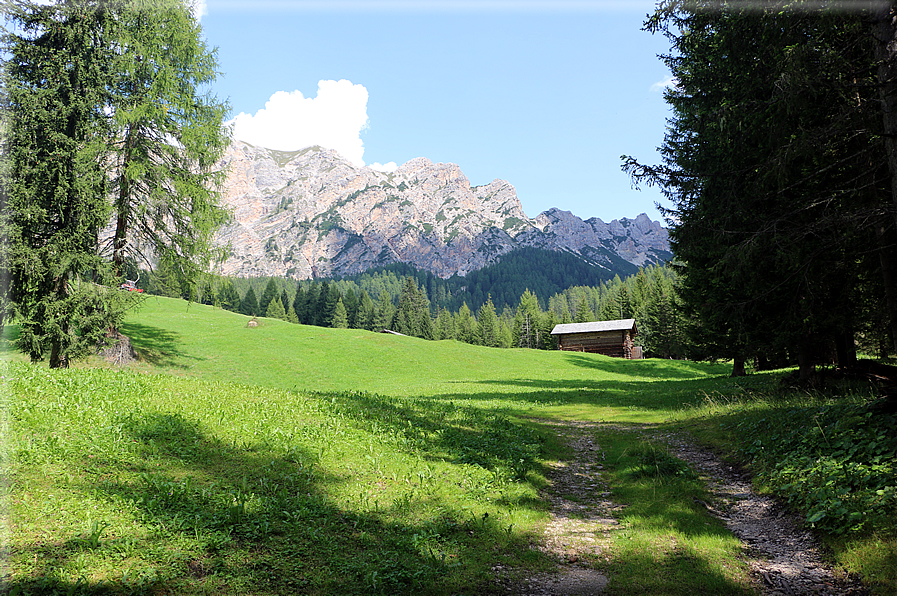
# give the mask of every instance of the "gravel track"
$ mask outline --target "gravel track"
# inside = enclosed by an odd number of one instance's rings
[[[651,426],[625,427],[614,425],[614,430],[638,433],[645,438],[665,443],[673,455],[689,463],[700,476],[711,495],[710,502],[697,502],[726,525],[743,544],[743,556],[750,568],[757,593],[763,596],[861,596],[870,593],[854,578],[846,577],[831,566],[824,556],[820,544],[795,516],[773,499],[753,492],[750,479],[709,451],[680,435],[656,432]],[[507,593],[523,596],[581,596],[602,594],[609,579],[591,565],[597,560],[609,558],[610,535],[617,525],[613,514],[623,508],[610,500],[610,489],[602,476],[604,452],[592,439],[600,424],[574,421],[535,420],[548,427],[553,427],[572,449],[573,457],[567,462],[554,464],[547,474],[551,485],[542,494],[550,505],[550,520],[545,529],[542,541],[534,547],[551,556],[558,564],[557,573],[545,573],[514,581],[513,570],[500,565],[494,567],[497,587]]]

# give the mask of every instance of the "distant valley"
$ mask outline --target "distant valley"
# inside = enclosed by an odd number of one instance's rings
[[[606,273],[606,279],[630,274],[640,266],[666,261],[671,257],[667,230],[643,214],[633,219],[616,220],[606,223],[596,217],[584,221],[569,212],[554,208],[530,219],[523,211],[513,185],[499,178],[484,186],[472,186],[459,167],[416,157],[389,174],[353,165],[332,150],[312,147],[292,152],[275,151],[235,141],[221,160],[228,172],[223,189],[224,201],[234,214],[234,220],[217,234],[217,243],[230,246],[229,258],[220,267],[221,274],[244,277],[271,276],[304,279],[339,277],[358,274],[375,267],[402,262],[444,278],[468,274],[493,264],[502,256],[525,247],[565,252]]]

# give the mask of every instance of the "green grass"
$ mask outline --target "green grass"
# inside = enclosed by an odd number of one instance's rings
[[[739,429],[732,424],[744,413],[778,406],[757,396],[772,392],[776,377],[760,374],[735,383],[724,366],[660,360],[626,361],[585,354],[494,349],[358,331],[306,327],[263,318],[258,328],[246,327],[247,317],[183,301],[151,297],[123,326],[144,359],[125,372],[104,368],[100,362],[64,372],[27,364],[5,344],[4,440],[2,452],[7,481],[1,485],[10,555],[3,577],[6,587],[19,593],[276,594],[481,594],[502,590],[492,583],[492,567],[499,564],[524,574],[552,569],[554,562],[529,546],[542,532],[547,507],[537,492],[546,485],[543,465],[569,456],[556,434],[539,423],[546,418],[614,422],[593,437],[609,452],[606,468],[615,500],[624,505],[606,557],[592,562],[608,572],[612,594],[749,594],[737,541],[692,500],[706,498],[698,479],[659,448],[624,428],[644,424],[683,429],[736,454]],[[895,569],[893,537],[868,533],[841,537],[833,545],[841,564],[864,571],[887,590]]]

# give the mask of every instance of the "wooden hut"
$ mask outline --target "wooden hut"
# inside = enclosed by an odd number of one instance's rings
[[[639,351],[633,344],[633,338],[637,332],[634,318],[621,320],[563,324],[556,325],[550,334],[558,337],[559,350],[595,353],[603,354],[608,356],[631,359],[640,357]]]

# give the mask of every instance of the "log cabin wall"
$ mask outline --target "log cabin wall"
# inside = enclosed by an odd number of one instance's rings
[[[631,359],[633,343],[630,330],[622,331],[593,332],[566,334],[558,335],[559,350],[570,351],[597,353],[613,357]]]

